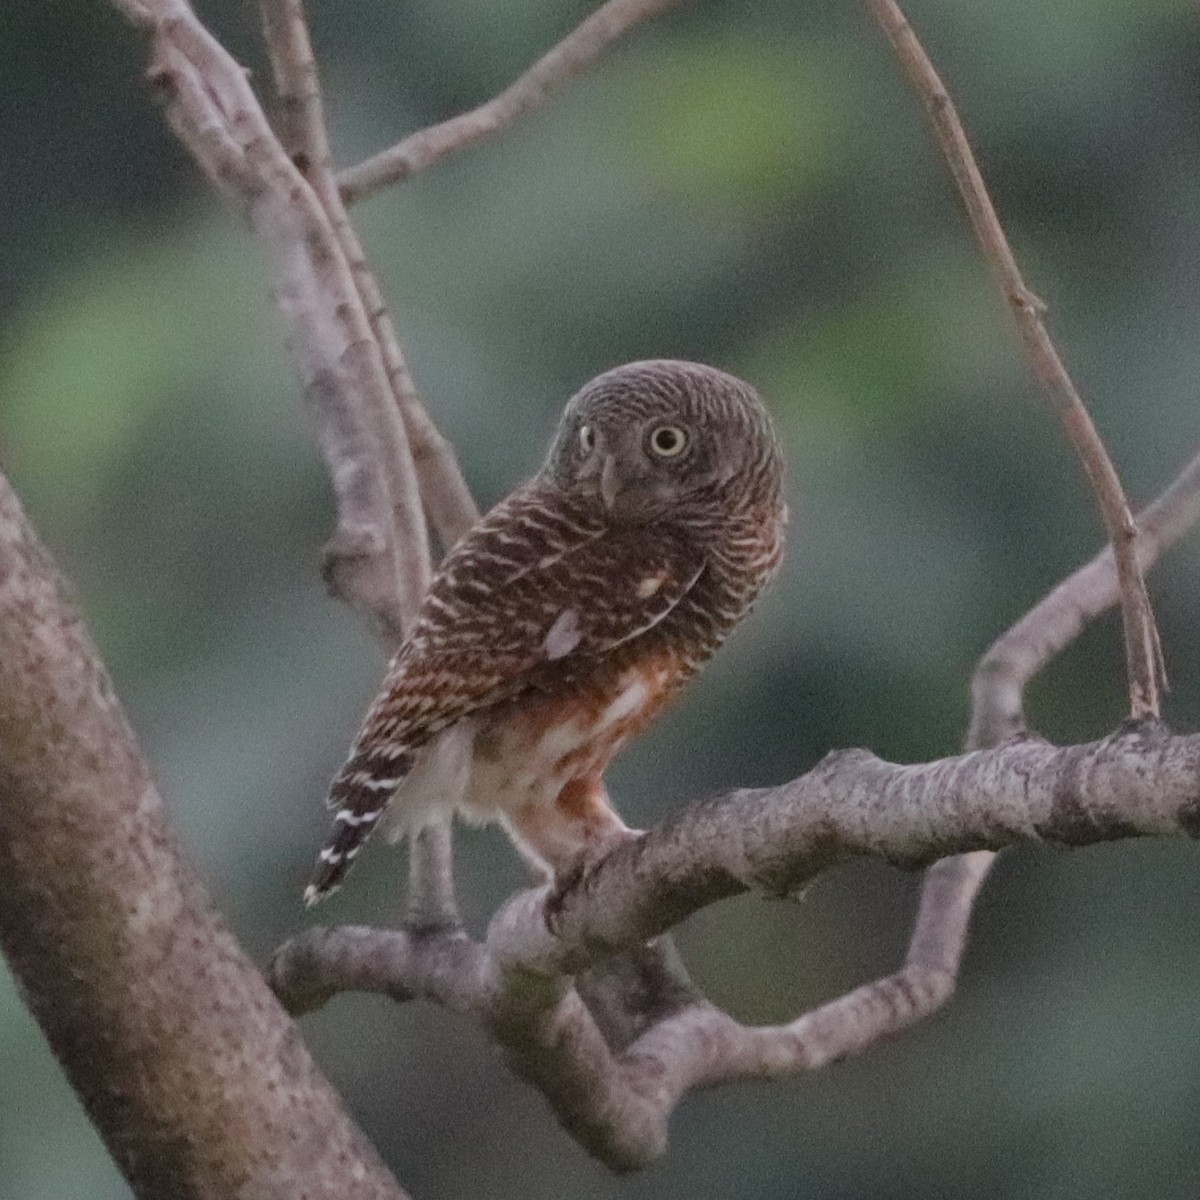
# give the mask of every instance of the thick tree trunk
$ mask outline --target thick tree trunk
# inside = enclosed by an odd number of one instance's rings
[[[251,1198],[395,1200],[403,1194],[315,1066],[295,1026],[215,914],[166,821],[163,805],[100,659],[8,485],[0,476],[0,943],[31,1009],[104,1141],[139,1197],[167,1200]]]

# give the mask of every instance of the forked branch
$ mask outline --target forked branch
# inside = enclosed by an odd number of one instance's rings
[[[293,160],[308,179],[329,220],[356,289],[356,297],[369,319],[375,348],[382,360],[389,395],[375,389],[362,395],[363,418],[378,432],[379,450],[373,463],[392,508],[396,606],[410,622],[427,588],[432,568],[426,521],[427,513],[444,546],[452,545],[476,519],[477,511],[450,445],[437,430],[417,392],[385,301],[334,180],[319,80],[302,0],[260,0],[264,29],[280,103],[283,132]],[[454,884],[450,826],[434,825],[410,842],[409,904],[411,919],[418,924],[453,927],[459,920]],[[391,638],[384,638],[388,650],[395,648]]]
[[[271,967],[270,980],[287,1006],[304,1009],[347,987],[381,992],[403,1000],[422,995],[474,1016],[513,1054],[518,1069],[541,1088],[569,1130],[610,1165],[625,1168],[645,1163],[665,1147],[667,1117],[681,1096],[694,1086],[810,1070],[868,1046],[883,1028],[891,1033],[937,1006],[953,988],[953,963],[946,960],[945,939],[917,941],[907,968],[782,1027],[749,1030],[707,1004],[685,1004],[655,1023],[619,1054],[608,1045],[570,982],[574,974],[658,936],[701,907],[746,890],[785,895],[850,856],[869,855],[912,868],[948,855],[1035,840],[1075,846],[1133,836],[1200,833],[1200,735],[1174,737],[1146,721],[1097,743],[1060,749],[1033,738],[920,766],[895,766],[861,750],[832,753],[810,773],[779,788],[744,790],[694,805],[678,817],[613,852],[549,906],[546,888],[520,893],[499,910],[481,947],[460,934],[424,938],[364,929],[311,931],[280,949]]]
[[[905,967],[781,1028],[749,1031],[686,990],[626,1045],[601,1028],[569,982],[576,973],[667,929],[694,906],[749,885],[782,890],[806,875],[794,860],[766,865],[744,846],[756,819],[771,827],[756,849],[779,856],[799,816],[793,809],[775,825],[763,813],[782,793],[773,790],[740,809],[731,797],[724,827],[708,808],[696,809],[601,865],[582,885],[555,900],[552,932],[544,930],[545,895],[527,892],[502,910],[482,947],[463,939],[388,942],[394,935],[367,930],[313,932],[282,948],[273,965],[275,984],[306,1006],[346,987],[379,990],[402,1000],[424,995],[477,1018],[513,1056],[516,1068],[542,1089],[563,1122],[585,1146],[616,1167],[639,1165],[663,1149],[670,1110],[690,1087],[732,1078],[809,1069],[864,1048],[939,1009],[954,991],[973,901],[994,857],[986,848],[938,860],[929,870]],[[1085,619],[1122,598],[1134,715],[1157,714],[1158,640],[1139,573],[1131,592],[1124,552],[1134,527],[1110,461],[1045,330],[1040,304],[1023,282],[946,94],[935,74],[934,122],[948,112],[952,137],[947,150],[982,243],[1016,308],[1018,325],[1098,495],[1122,573],[1113,573],[1111,552],[1061,586],[996,646],[1021,647],[1041,630],[1042,640],[1015,686],[1017,701],[1026,680],[1077,632]],[[1000,795],[991,794],[980,804],[980,826],[965,843],[975,848],[1032,835],[1076,842],[1151,830],[1197,831],[1190,791],[1194,762],[1181,769],[1180,806],[1164,825],[1127,820],[1132,776],[1117,781],[1108,801],[1083,800],[1082,782],[1107,775],[1109,748],[1136,742],[1136,760],[1166,744],[1196,746],[1192,739],[1171,739],[1151,722],[1097,747],[1057,751],[1035,740],[1006,746],[991,758],[969,757],[920,768],[893,768],[872,759],[833,758],[829,770],[867,770],[871,808],[840,831],[836,810],[848,797],[823,796],[809,851],[819,866],[836,859],[864,828],[873,833],[898,810],[904,788],[937,775],[959,787],[981,763],[1009,762],[1014,790],[1026,802],[1054,797],[1053,813],[1029,813],[1006,829]],[[1161,525],[1148,518],[1135,552],[1142,568],[1198,518],[1197,483],[1191,467],[1161,502]],[[992,717],[1004,654],[995,647],[981,665],[970,744],[997,746],[1009,732]],[[958,847],[937,819],[945,815],[944,801],[924,796],[939,812],[919,820],[931,859]],[[738,863],[721,867],[701,850],[694,877],[677,855],[699,843],[734,853]],[[699,899],[687,887],[690,878],[715,891]],[[898,851],[906,862],[914,861],[912,848]],[[813,787],[811,775],[790,788]]]

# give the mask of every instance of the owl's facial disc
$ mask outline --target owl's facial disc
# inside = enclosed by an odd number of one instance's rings
[[[645,421],[597,421],[581,424],[575,435],[578,457],[574,477],[575,484],[599,498],[606,509],[616,518],[650,517],[659,512],[686,488],[683,474],[685,462],[691,458],[695,435],[685,420],[656,418]]]
[[[747,384],[712,367],[674,360],[649,360],[613,368],[589,382],[569,401],[543,473],[554,485],[591,498],[616,520],[635,524],[659,520],[673,512],[714,503],[728,505],[742,502],[736,480],[745,479],[745,494],[778,486],[780,466],[768,415],[754,391]]]

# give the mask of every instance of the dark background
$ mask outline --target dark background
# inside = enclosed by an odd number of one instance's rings
[[[563,399],[589,376],[624,359],[700,357],[747,376],[767,395],[788,443],[797,515],[784,578],[685,700],[613,770],[614,794],[637,825],[728,783],[771,783],[802,772],[831,747],[861,745],[906,761],[948,754],[960,744],[972,664],[994,636],[1099,545],[1098,525],[1078,471],[1023,364],[1009,320],[981,264],[922,119],[861,3],[691,5],[639,31],[544,111],[501,138],[361,207],[362,228],[390,296],[419,382],[485,504],[536,468]],[[0,7],[0,460],[75,586],[185,836],[221,907],[256,956],[309,922],[297,899],[324,825],[321,797],[382,667],[367,635],[323,594],[314,569],[332,514],[258,249],[238,217],[210,196],[150,102],[140,41],[102,3],[21,0]],[[435,1009],[344,997],[303,1022],[315,1052],[402,1180],[418,1196],[721,1198],[1194,1196],[1200,1186],[1200,885],[1192,846],[1149,842],[1071,853],[1034,846],[1005,854],[981,901],[961,992],[948,1012],[892,1044],[816,1076],[694,1095],[680,1109],[668,1157],[639,1176],[619,1179],[588,1159],[472,1028]],[[913,0],[909,13],[960,101],[1003,218],[1134,498],[1150,498],[1195,450],[1200,369],[1200,18],[1185,0]],[[492,95],[587,13],[587,5],[540,0],[316,0],[312,14],[341,163]],[[819,880],[799,904],[746,898],[705,912],[679,931],[686,958],[716,999],[747,1020],[783,1020],[898,963],[917,880],[868,863]],[[112,1200],[129,1196],[6,977],[0,980],[0,1197],[10,1200]],[[1032,689],[1031,712],[1042,733],[1063,740],[1100,736],[1123,714],[1116,621],[1090,630]],[[1171,676],[1170,721],[1188,730],[1200,719],[1200,559],[1193,543],[1175,552],[1153,578]],[[467,831],[458,847],[464,903],[475,928],[522,877],[516,858],[495,832]],[[320,919],[391,921],[400,911],[402,860],[379,845]],[[224,2],[200,11],[262,79],[254,5]]]

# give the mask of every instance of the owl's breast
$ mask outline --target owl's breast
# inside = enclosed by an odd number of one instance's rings
[[[567,781],[599,777],[612,759],[655,718],[686,677],[686,667],[678,654],[658,647],[652,656],[640,656],[622,664],[604,663],[572,680],[564,690],[524,693],[481,717],[474,743],[471,777],[464,803],[470,814],[486,819],[491,814],[543,803],[552,804]]]

